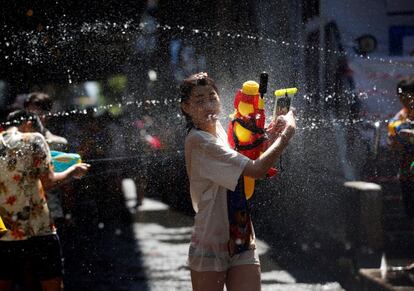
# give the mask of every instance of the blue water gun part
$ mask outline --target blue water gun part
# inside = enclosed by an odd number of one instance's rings
[[[79,154],[75,153],[66,153],[58,151],[51,151],[52,163],[54,167],[54,171],[57,172],[62,172],[64,171],[73,165],[82,162],[81,156]]]

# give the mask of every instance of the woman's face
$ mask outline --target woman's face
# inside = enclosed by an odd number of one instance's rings
[[[197,86],[192,89],[191,95],[187,102],[183,103],[183,110],[191,116],[192,120],[195,125],[200,125],[217,120],[218,116],[221,111],[221,105],[219,97],[217,93],[212,86],[208,85],[203,86]]]

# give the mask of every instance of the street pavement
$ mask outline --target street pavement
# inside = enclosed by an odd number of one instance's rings
[[[187,253],[192,229],[193,218],[172,209],[165,204],[155,200],[149,199],[144,199],[143,203],[134,214],[133,232],[140,251],[142,263],[143,277],[146,277],[147,290],[159,291],[172,290],[191,290],[190,272],[186,264]],[[343,290],[339,283],[335,282],[320,284],[311,284],[298,282],[287,272],[279,267],[268,255],[269,246],[258,238],[258,249],[262,266],[262,291],[279,290],[288,291],[293,290],[297,291],[302,290],[327,290],[332,291]]]
[[[72,224],[64,226],[60,232],[65,263],[65,291],[160,291],[191,290],[190,272],[186,264],[187,255],[194,218],[176,210],[157,200],[145,198],[141,206],[137,207],[137,193],[135,185],[132,180],[124,180],[121,191],[107,189],[104,183],[93,191],[90,187],[102,184],[93,183],[84,187],[90,192],[82,192],[73,210]],[[338,282],[326,283],[318,280],[315,276],[325,271],[318,271],[317,263],[312,266],[289,269],[291,273],[280,267],[271,254],[273,250],[262,240],[259,233],[257,243],[261,261],[262,275],[262,291],[316,290],[338,291],[343,290]],[[292,274],[300,275],[296,279]]]

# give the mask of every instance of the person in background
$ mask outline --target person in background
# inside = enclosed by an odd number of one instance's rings
[[[190,244],[188,259],[191,275],[193,290],[198,291],[222,291],[225,284],[228,291],[257,291],[261,289],[260,264],[256,248],[254,231],[248,209],[239,212],[237,225],[231,225],[229,221],[229,209],[228,199],[235,195],[241,175],[245,175],[257,179],[265,177],[266,173],[275,163],[289,143],[296,130],[296,121],[292,111],[279,118],[267,129],[270,136],[268,149],[256,160],[252,160],[230,148],[227,142],[227,137],[226,133],[218,120],[221,109],[221,102],[215,82],[204,73],[198,73],[189,77],[183,81],[180,88],[181,94],[181,109],[187,121],[188,133],[185,140],[185,159],[190,185],[190,190],[193,207],[196,213],[194,228]],[[235,253],[230,250],[232,239],[230,235],[230,228],[236,226],[241,230],[238,238],[247,247],[239,252]]]
[[[53,134],[45,127],[47,122],[47,117],[50,113],[53,106],[53,101],[48,94],[41,92],[33,92],[29,93],[23,104],[24,108],[27,112],[34,113],[39,116],[41,125],[41,130],[36,131],[43,135],[51,150],[61,151],[65,151],[68,145],[66,138]],[[65,221],[64,211],[62,205],[62,200],[65,193],[60,188],[56,188],[47,193],[48,198],[47,201],[50,213],[58,230],[62,232]]]
[[[399,178],[406,215],[410,218],[412,230],[414,231],[414,174],[410,168],[414,160],[414,79],[408,79],[400,82],[397,86],[397,94],[403,107],[390,121],[388,127],[389,128],[387,141],[392,150],[393,150],[397,153],[400,164],[398,178]]]
[[[72,178],[80,178],[88,172],[89,165],[84,163],[73,165],[64,172],[56,173],[53,170],[49,148],[43,135],[37,132],[37,115],[23,110],[19,110],[9,114],[6,122],[7,126],[6,130],[0,134],[0,190],[0,214],[8,230],[0,239],[0,290],[5,291],[13,290],[14,281],[21,276],[29,269],[35,272],[35,277],[40,279],[42,290],[46,291],[59,290],[63,289],[62,274],[63,270],[60,245],[53,222],[50,215],[46,199],[45,191]]]
[[[39,117],[43,125],[47,126],[47,117],[50,113],[53,106],[53,101],[48,94],[41,92],[33,92],[29,93],[23,105],[26,111],[36,113]],[[45,126],[42,133],[40,132],[45,138],[50,148],[54,150],[63,150],[68,143],[66,138],[53,134]]]

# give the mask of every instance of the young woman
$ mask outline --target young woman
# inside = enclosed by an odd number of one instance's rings
[[[204,290],[208,291],[223,290],[225,283],[228,291],[249,291],[260,290],[260,264],[255,246],[254,233],[248,211],[241,210],[237,214],[237,219],[241,226],[239,230],[240,238],[247,247],[240,251],[231,251],[230,227],[240,227],[236,225],[229,225],[229,202],[237,189],[239,179],[243,174],[257,179],[265,177],[268,170],[273,166],[288,144],[296,129],[295,117],[292,111],[282,117],[277,119],[275,124],[271,124],[267,130],[270,137],[270,147],[256,160],[252,160],[235,151],[228,146],[226,133],[217,118],[221,110],[221,105],[217,88],[213,80],[204,73],[198,73],[184,80],[180,88],[181,98],[181,109],[187,121],[187,126],[189,131],[185,141],[185,151],[186,167],[190,182],[190,190],[193,207],[196,213],[194,229],[190,245],[188,263],[191,270],[191,275],[193,290],[198,291]]]

